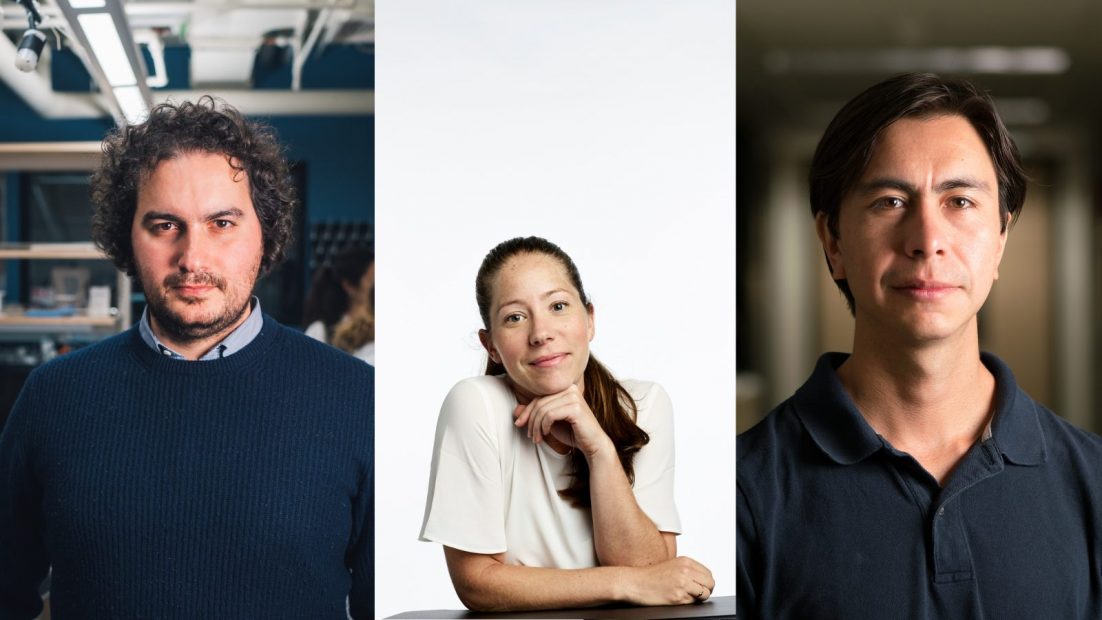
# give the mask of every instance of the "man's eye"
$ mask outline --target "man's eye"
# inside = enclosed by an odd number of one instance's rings
[[[899,197],[890,196],[879,199],[876,204],[877,207],[889,209],[896,209],[905,206],[905,202]]]
[[[553,311],[560,312],[566,309],[568,305],[566,302],[560,302],[556,302],[551,305],[551,308]]]
[[[213,221],[216,228],[223,229],[227,229],[233,226],[234,224],[232,221],[223,219]]]
[[[159,222],[152,225],[151,229],[155,232],[167,232],[173,230],[176,226],[176,224],[172,222]]]
[[[521,321],[523,317],[517,313],[512,314],[508,315],[504,318],[504,323],[517,323]]]
[[[950,206],[957,208],[968,208],[974,206],[973,200],[963,197],[955,197],[951,198],[949,202]]]

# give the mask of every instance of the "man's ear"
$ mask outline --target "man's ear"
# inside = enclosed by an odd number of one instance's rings
[[[480,329],[478,333],[480,342],[487,352],[488,355],[493,362],[499,364],[501,363],[500,359],[494,347],[488,331],[484,329]]]
[[[821,243],[831,271],[832,278],[836,280],[841,280],[846,278],[844,267],[844,263],[838,238],[830,231],[828,223],[827,216],[824,212],[819,212],[816,216],[816,231]]]

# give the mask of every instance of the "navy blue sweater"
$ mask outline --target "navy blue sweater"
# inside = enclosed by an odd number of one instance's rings
[[[373,616],[373,454],[374,372],[367,364],[266,318],[261,333],[243,350],[218,361],[188,362],[164,358],[142,342],[136,328],[45,364],[30,375],[0,439],[0,618],[32,618],[40,609],[36,588],[52,566],[51,609],[55,618],[144,617],[173,618],[345,618],[347,603],[354,618]]]

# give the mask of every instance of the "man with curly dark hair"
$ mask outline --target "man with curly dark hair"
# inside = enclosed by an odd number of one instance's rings
[[[143,124],[118,128],[104,140],[102,166],[92,175],[93,237],[120,269],[137,279],[148,306],[135,328],[45,364],[29,377],[0,440],[0,617],[36,617],[42,606],[37,586],[52,569],[50,601],[54,617],[369,617],[373,615],[373,370],[367,364],[283,326],[263,314],[252,291],[256,281],[280,262],[290,241],[295,195],[281,147],[270,129],[242,117],[237,111],[206,97],[196,102],[157,105]]]

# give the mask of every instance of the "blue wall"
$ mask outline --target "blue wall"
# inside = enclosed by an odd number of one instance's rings
[[[374,224],[374,116],[366,114],[351,116],[289,116],[256,118],[273,126],[286,149],[288,158],[303,165],[305,173],[304,195],[300,197],[306,209],[306,224],[321,220],[367,221]],[[42,118],[5,84],[0,81],[0,142],[98,141],[115,126],[111,118],[55,120]],[[313,55],[303,68],[303,90],[319,90],[337,88],[374,88],[374,55],[359,48],[332,46],[322,53]],[[70,52],[54,52],[52,67],[52,85],[58,92],[89,92],[91,80],[77,58]],[[22,175],[11,173],[3,176],[6,203],[3,241],[19,241]],[[170,80],[168,88],[186,89],[190,52],[185,48],[167,48],[166,59]],[[253,76],[258,89],[290,88],[289,66],[257,66]],[[8,261],[5,266],[8,294],[12,299],[19,288],[19,261]],[[280,97],[279,90],[266,90],[270,97]],[[304,244],[308,244],[307,231],[301,231]]]
[[[314,221],[333,220],[374,223],[374,117],[366,112],[362,115],[254,117],[273,126],[286,149],[288,159],[301,165],[305,175],[302,202],[305,207],[306,230],[300,231],[305,257],[310,255],[309,227]],[[0,142],[98,141],[115,126],[111,118],[52,120],[42,118],[4,83],[0,81]],[[368,46],[333,45],[312,54],[303,67],[303,90],[348,89],[371,90],[374,86],[374,51]],[[69,50],[51,50],[51,84],[56,92],[85,93],[92,91],[92,81],[79,59]],[[272,97],[280,97],[290,86],[289,53],[266,56],[267,61],[257,63],[252,75],[255,88]],[[4,190],[3,241],[19,241],[24,174],[0,174]],[[189,89],[190,50],[185,46],[170,46],[165,49],[169,90]],[[20,288],[20,261],[4,261],[0,266],[6,276],[8,300],[14,300]],[[304,272],[304,287],[308,286],[311,274]],[[282,317],[293,324],[298,317]]]
[[[304,165],[306,172],[306,195],[302,197],[307,209],[307,223],[321,219],[339,219],[374,222],[374,116],[366,115],[329,117],[318,116],[266,117],[260,119],[272,125],[287,148],[289,158]],[[4,83],[0,82],[0,142],[98,141],[115,125],[109,117],[98,119],[50,120],[41,118]],[[374,55],[355,46],[334,45],[310,57],[303,69],[303,90],[320,90],[336,88],[374,88]],[[67,92],[87,92],[91,81],[83,67],[70,51],[54,52],[51,66],[54,89]],[[170,47],[165,50],[171,88],[186,88],[190,53],[186,47]],[[254,80],[260,88],[289,88],[288,66],[258,67],[254,71]],[[270,96],[279,97],[281,92],[272,90]]]
[[[289,159],[305,164],[307,177],[304,201],[307,207],[307,223],[316,220],[339,219],[374,222],[374,116],[355,116],[351,117],[276,117],[261,119],[275,127],[282,143],[287,145]]]

